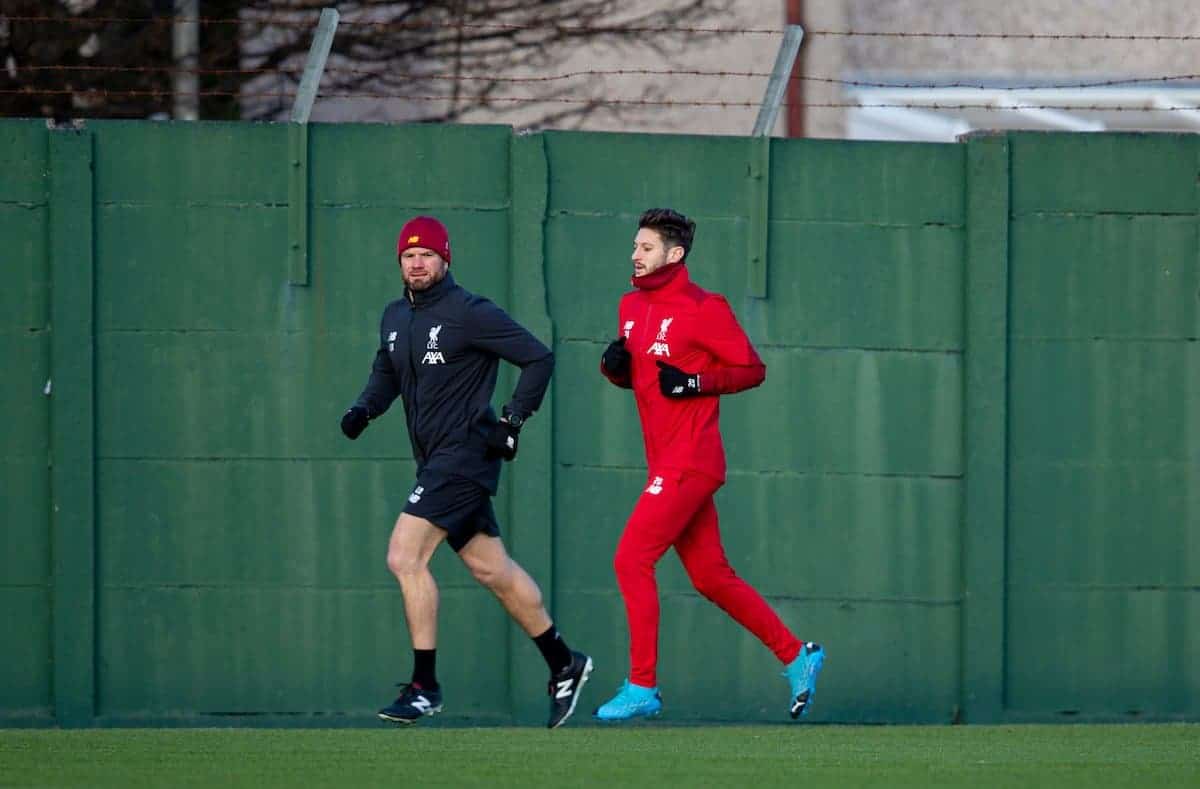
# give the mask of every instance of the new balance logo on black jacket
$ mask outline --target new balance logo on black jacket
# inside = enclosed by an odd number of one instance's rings
[[[356,403],[372,420],[385,413],[397,397],[402,398],[418,475],[427,468],[471,479],[495,494],[499,478],[500,458],[487,455],[487,438],[498,419],[490,403],[496,384],[500,358],[523,370],[507,409],[518,425],[540,406],[555,366],[552,351],[493,303],[458,286],[448,271],[443,280],[423,291],[411,291],[385,308],[380,327],[380,344],[367,385]]]

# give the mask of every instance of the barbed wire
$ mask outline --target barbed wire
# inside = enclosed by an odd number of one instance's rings
[[[178,66],[119,66],[97,65],[31,65],[13,67],[18,72],[24,71],[38,73],[45,72],[92,73],[112,72],[117,73],[153,73],[176,74],[218,75],[261,75],[285,73],[302,74],[303,67],[255,68],[224,69]],[[335,68],[324,68],[325,73],[334,72]],[[340,69],[349,72],[359,72],[354,69]],[[364,69],[362,73],[377,74]]]
[[[356,87],[352,90],[321,90],[321,98],[468,104],[467,109],[482,109],[491,105],[512,104],[572,105],[589,107],[760,108],[758,101],[540,96],[471,96],[389,92]],[[1010,94],[1023,91],[1072,90],[1200,82],[1200,73],[999,85],[968,81],[879,81],[798,74],[789,75],[790,81],[858,88],[909,90],[967,89]],[[1054,103],[1043,101],[1014,101],[972,102],[968,96],[966,101],[818,101],[784,102],[780,106],[810,109],[899,109],[1007,112],[1038,110],[1162,113],[1198,111],[1193,104],[1107,104]],[[697,69],[618,68],[577,70],[554,74],[510,76],[496,74],[387,72],[388,79],[457,83],[540,84],[612,77],[701,77],[721,79],[771,78],[770,72]],[[1049,41],[1200,41],[1200,34],[1018,33],[826,30],[806,30],[806,36],[971,40],[994,39]],[[10,59],[7,70],[15,78],[15,73],[104,74],[150,73],[256,77],[288,75],[297,80],[301,67],[247,68],[206,68],[171,65],[72,65],[40,64],[18,67]],[[252,24],[313,29],[316,20],[249,14],[240,18],[173,17],[122,17],[0,16],[0,21],[91,26],[110,24],[172,24],[233,25]],[[781,29],[717,27],[635,27],[485,22],[454,25],[478,30],[545,31],[560,33],[673,33],[739,35],[781,35]],[[115,89],[88,86],[38,89],[29,85],[0,90],[0,94],[33,97],[71,96],[84,105],[109,99],[172,98],[176,93],[171,88]],[[246,100],[295,99],[297,93],[287,90],[259,90],[245,87],[233,90],[205,90],[189,92],[196,97],[240,98]],[[392,30],[444,28],[446,23],[343,19],[340,25]],[[329,76],[382,77],[380,70],[331,64],[324,70]]]
[[[987,103],[951,102],[783,102],[781,106],[821,109],[853,109],[876,108],[954,110],[974,109],[1001,112],[1028,110],[1050,110],[1113,112],[1198,112],[1200,108],[1194,105],[1145,106],[1086,104],[1016,103],[999,105]],[[489,103],[574,104],[598,106],[629,106],[725,108],[760,107],[759,101],[625,99],[577,99],[557,97],[510,96],[488,97],[479,103],[481,107]],[[42,89],[0,89],[0,95],[69,95],[84,98],[102,98],[144,97],[167,98],[175,95],[172,90]],[[351,99],[387,99],[420,102],[461,101],[462,97],[447,95],[425,95],[362,91],[334,91],[321,93],[321,97]],[[191,94],[201,97],[241,97],[245,99],[279,98],[295,99],[296,91],[262,91],[244,92],[217,90],[202,90]]]
[[[1012,85],[1000,85],[962,81],[946,82],[934,81],[901,83],[846,79],[804,75],[791,75],[789,80],[854,87],[865,87],[891,89],[968,89],[1011,92],[1015,91],[1083,89],[1191,81],[1200,82],[1200,73],[1189,74],[1149,76],[1055,83],[1031,83]],[[497,75],[406,72],[388,71],[388,78],[401,79],[466,82],[481,81],[500,83],[544,83],[576,79],[615,76],[691,76],[725,78],[770,78],[770,72],[688,69],[593,69],[567,72],[553,75],[515,77]],[[18,67],[17,71],[83,73],[145,73],[260,76],[282,74],[300,75],[304,69],[299,67],[221,69],[175,66],[40,65]],[[378,70],[329,65],[325,70],[326,75],[381,76]]]
[[[908,38],[983,39],[1063,40],[1112,41],[1200,41],[1200,34],[1106,34],[1066,33],[978,33],[902,31],[858,31],[814,30],[805,32],[805,36]]]
[[[977,40],[982,39],[1053,41],[1102,41],[1189,42],[1200,41],[1200,33],[1168,34],[1126,34],[1070,32],[1062,33],[965,32],[945,31],[880,31],[812,29],[805,31],[805,37],[854,37],[877,38],[955,39]],[[550,30],[575,33],[617,33],[735,35],[782,35],[784,30],[777,28],[754,28],[683,26],[620,26],[570,25],[553,23],[531,24],[513,24],[498,22],[453,22],[452,27],[466,29],[521,31],[543,31]],[[314,28],[314,20],[292,17],[262,16],[249,13],[242,18],[177,17],[168,15],[149,17],[79,17],[0,15],[0,19],[25,23],[83,25],[98,24],[162,24],[239,25],[248,23],[279,27]],[[338,25],[401,30],[444,29],[449,25],[446,21],[399,21],[355,20],[342,17]]]

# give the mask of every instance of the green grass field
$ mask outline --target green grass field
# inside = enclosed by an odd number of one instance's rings
[[[1200,787],[1200,724],[965,727],[734,726],[678,727],[649,724],[625,728],[569,727],[553,732],[529,728],[441,728],[325,730],[236,729],[0,730],[0,787],[50,787],[235,786],[242,787],[383,786],[396,787],[469,786],[507,787],[656,786],[678,789],[697,786],[926,787],[936,786],[1003,787]]]

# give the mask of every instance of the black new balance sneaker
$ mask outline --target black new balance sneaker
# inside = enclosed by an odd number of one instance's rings
[[[427,690],[412,684],[400,684],[401,694],[392,704],[378,711],[378,717],[384,720],[397,723],[412,724],[421,717],[436,714],[442,710],[442,695],[440,690]]]
[[[567,668],[552,676],[549,683],[550,713],[548,728],[556,728],[564,723],[574,712],[581,691],[594,667],[591,658],[583,653],[572,651],[572,662]]]

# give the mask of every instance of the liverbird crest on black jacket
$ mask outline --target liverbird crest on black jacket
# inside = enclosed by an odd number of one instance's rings
[[[496,494],[501,460],[486,457],[486,436],[498,420],[490,402],[495,389],[500,358],[522,369],[507,409],[524,420],[540,406],[555,366],[552,351],[490,300],[474,295],[457,285],[448,271],[443,280],[424,291],[406,291],[404,297],[386,305],[380,325],[380,344],[367,385],[355,404],[364,408],[372,420],[385,413],[398,396],[402,399],[418,475],[426,468],[471,479]]]

